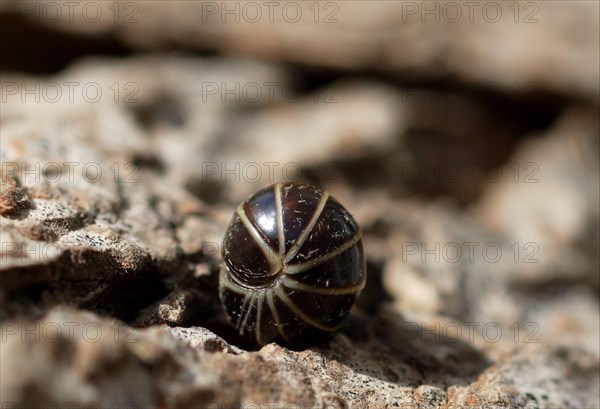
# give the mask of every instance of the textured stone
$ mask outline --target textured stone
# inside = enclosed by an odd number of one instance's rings
[[[587,1],[518,2],[434,3],[403,1],[337,1],[318,4],[297,2],[230,4],[212,1],[130,2],[125,0],[117,7],[112,3],[97,3],[93,9],[100,13],[87,16],[82,5],[70,14],[65,6],[62,15],[23,12],[24,15],[52,28],[94,36],[111,34],[134,47],[144,49],[161,49],[175,45],[289,61],[318,66],[352,69],[370,69],[400,73],[404,78],[435,79],[451,75],[488,88],[501,88],[507,93],[527,93],[530,89],[541,90],[550,89],[561,94],[578,95],[598,102],[598,58],[599,40],[598,3]],[[40,1],[29,1],[28,8],[33,9]],[[23,6],[6,10],[28,10]]]
[[[327,344],[302,351],[291,351],[272,343],[253,353],[233,346],[203,327],[169,328],[162,325],[138,331],[116,320],[60,308],[52,310],[39,320],[32,322],[4,322],[2,326],[2,393],[5,404],[53,405],[69,401],[82,405],[144,407],[193,408],[266,406],[270,404],[299,408],[342,407],[376,408],[395,407],[592,407],[597,403],[598,383],[597,365],[584,353],[566,349],[527,348],[499,361],[494,365],[467,344],[440,336],[423,338],[415,342],[401,335],[405,323],[398,314],[384,314],[374,322],[367,322],[366,317],[355,316],[355,322]],[[26,355],[36,365],[22,365]]]
[[[598,212],[597,120],[592,107],[568,104],[557,120],[516,145],[514,154],[482,157],[470,146],[483,134],[494,151],[521,126],[512,115],[466,97],[448,106],[405,99],[401,88],[365,79],[334,82],[316,92],[336,91],[337,103],[314,103],[314,94],[303,93],[297,101],[267,97],[252,103],[203,95],[203,83],[277,83],[281,86],[299,80],[284,66],[237,59],[140,56],[116,60],[94,59],[81,61],[55,76],[36,78],[19,74],[2,75],[3,84],[17,84],[20,90],[65,81],[97,82],[108,97],[92,104],[76,92],[73,101],[22,100],[22,94],[7,95],[0,114],[2,174],[0,190],[0,245],[1,393],[3,401],[26,407],[76,402],[104,407],[241,407],[375,408],[396,407],[599,407],[597,238]],[[271,162],[297,165],[303,177],[325,187],[349,209],[363,229],[369,272],[367,288],[345,327],[328,342],[297,352],[272,343],[258,350],[242,342],[227,323],[218,301],[217,283],[222,235],[236,205],[259,186],[272,182],[271,175],[223,177],[223,165]],[[424,179],[407,179],[404,166],[447,151],[484,165],[503,164],[503,177],[493,183],[484,178],[427,185]],[[513,183],[512,163],[537,163],[539,184]],[[113,101],[112,84],[136,84],[136,101]],[[538,263],[524,263],[524,243],[539,244]],[[501,248],[503,256],[497,261],[481,250],[488,244]],[[449,246],[454,242],[463,249],[457,261]],[[515,263],[512,245],[517,241],[522,252]],[[472,258],[464,243],[478,244]],[[315,174],[314,163],[327,168],[325,174]],[[205,167],[217,163],[216,174]]]

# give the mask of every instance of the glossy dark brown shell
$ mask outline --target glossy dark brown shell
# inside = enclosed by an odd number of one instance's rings
[[[366,269],[360,230],[348,211],[326,192],[305,184],[288,183],[272,185],[257,192],[238,207],[227,230],[222,247],[224,265],[220,274],[220,297],[229,319],[243,337],[262,345],[274,341],[282,341],[292,344],[302,344],[335,331],[347,315],[366,282]]]

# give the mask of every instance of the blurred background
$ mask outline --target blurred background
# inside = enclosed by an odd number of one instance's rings
[[[190,407],[205,401],[226,405],[280,401],[307,407],[385,407],[393,403],[429,406],[598,407],[599,312],[599,3],[594,1],[272,1],[0,1],[1,134],[2,186],[0,193],[1,250],[0,317],[3,322],[2,393],[6,402],[32,404],[43,402],[128,402],[137,407]],[[225,357],[202,358],[203,371],[217,376],[192,385],[147,369],[145,344],[183,360],[152,328],[162,324],[211,353],[244,348],[223,318],[216,293],[220,241],[235,205],[268,183],[303,180],[329,190],[354,215],[364,231],[369,281],[353,317],[349,328],[319,352],[344,364],[357,385],[313,384],[309,398],[282,383],[278,395],[239,368],[239,362]],[[114,353],[146,362],[139,368],[113,362],[113,374],[78,368],[63,357],[55,344],[22,337],[25,321],[39,330],[51,322],[98,323],[100,329],[118,323],[141,337],[136,349]],[[64,347],[96,369],[111,359],[99,352],[95,359],[76,336]],[[359,351],[354,358],[335,355],[350,345]],[[143,386],[122,387],[130,372]],[[353,374],[376,380],[364,386]],[[87,393],[74,390],[79,381],[87,386]],[[171,370],[183,377],[185,363]],[[22,364],[32,351],[38,361]],[[226,385],[243,385],[221,392]]]

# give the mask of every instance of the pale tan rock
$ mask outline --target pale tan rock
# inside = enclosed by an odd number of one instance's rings
[[[399,73],[406,77],[424,79],[438,78],[449,74],[489,89],[501,88],[507,93],[527,93],[529,89],[550,90],[563,94],[579,96],[598,102],[598,52],[600,45],[597,34],[599,29],[598,3],[589,1],[515,2],[511,3],[487,1],[474,3],[448,2],[427,3],[408,1],[336,1],[320,3],[300,2],[243,2],[231,3],[211,1],[130,2],[124,0],[118,3],[79,3],[70,10],[68,6],[60,6],[60,13],[43,12],[43,2],[31,1],[11,8],[51,28],[93,36],[114,35],[136,48],[159,49],[174,45],[191,47],[320,66],[348,69],[369,69]]]
[[[562,120],[520,146],[514,156],[546,164],[548,182],[529,191],[509,183],[477,183],[483,199],[466,208],[447,194],[462,189],[460,182],[446,185],[446,196],[423,196],[417,182],[404,180],[402,164],[448,146],[467,156],[472,135],[490,131],[490,144],[511,133],[500,125],[508,118],[470,101],[454,104],[450,115],[436,115],[429,106],[404,100],[401,89],[369,80],[337,81],[338,103],[317,105],[309,94],[294,102],[280,98],[236,102],[236,96],[204,98],[203,83],[293,82],[298,79],[283,66],[235,59],[133,57],[119,60],[96,59],[79,62],[57,75],[39,78],[14,74],[2,76],[3,84],[18,83],[20,88],[72,81],[97,84],[111,97],[91,103],[80,95],[72,101],[22,100],[22,94],[8,95],[0,113],[2,173],[0,225],[1,252],[0,315],[2,322],[2,397],[22,406],[69,402],[98,403],[132,402],[139,407],[203,407],[279,403],[293,407],[346,407],[350,408],[488,406],[575,407],[598,406],[598,335],[597,282],[593,280],[597,257],[591,226],[598,224],[594,150],[596,121],[587,108],[565,112]],[[205,175],[207,162],[231,164],[244,161],[295,163],[305,172],[316,162],[334,164],[333,181],[310,175],[344,204],[362,225],[369,272],[368,287],[346,326],[328,342],[298,352],[272,343],[257,351],[240,341],[223,316],[217,294],[221,236],[239,200],[270,180],[223,179],[221,174]],[[511,245],[532,235],[557,252],[535,266],[515,261]],[[138,86],[135,103],[114,102],[111,85],[133,82]],[[426,146],[415,146],[414,128],[433,128],[438,134],[459,135],[456,139],[426,139]],[[64,335],[72,322],[78,332],[72,337],[44,340],[60,327]],[[503,251],[499,260],[481,250],[486,246]],[[102,170],[102,177],[81,170],[88,163]],[[547,192],[558,191],[568,196],[549,201]],[[80,164],[71,178],[66,161]],[[456,243],[463,252],[457,260],[452,252]],[[547,215],[542,224],[532,222],[537,214]],[[464,243],[478,243],[472,256]],[[93,343],[90,339],[100,329],[103,336]],[[28,324],[36,333],[25,335]]]
[[[134,329],[117,320],[102,318],[94,314],[59,308],[51,310],[38,321],[5,321],[2,325],[2,374],[0,388],[5,403],[26,404],[59,404],[63,402],[76,402],[82,405],[132,405],[138,407],[162,406],[170,408],[187,408],[194,407],[277,404],[303,408],[335,405],[343,407],[380,408],[401,406],[448,407],[467,405],[482,407],[498,405],[518,406],[535,405],[540,408],[594,406],[597,401],[598,365],[588,354],[567,349],[548,350],[534,347],[495,362],[489,361],[466,344],[439,336],[398,342],[405,325],[401,316],[384,314],[376,321],[367,324],[367,317],[356,316],[356,328],[350,327],[327,344],[302,351],[291,351],[272,343],[255,352],[248,352],[231,345],[205,328],[171,328],[160,326],[144,329]],[[36,365],[23,365],[28,360]]]

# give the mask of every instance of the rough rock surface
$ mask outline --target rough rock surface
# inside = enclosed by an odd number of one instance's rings
[[[49,67],[36,55],[60,54],[73,47],[111,40],[134,50],[154,50],[148,55],[90,57],[91,51],[49,75],[2,71],[0,122],[0,391],[2,408],[361,408],[600,408],[599,148],[598,85],[598,2],[572,1],[566,14],[562,2],[479,2],[471,23],[466,8],[458,22],[442,2],[301,2],[303,19],[291,24],[292,13],[249,23],[252,14],[222,16],[223,2],[2,2],[0,32],[5,51],[22,24],[32,28],[36,73]],[[363,230],[368,270],[367,285],[344,328],[329,340],[301,351],[271,343],[259,349],[240,340],[226,321],[216,293],[221,239],[236,204],[260,187],[281,180],[304,180],[324,187],[350,210]],[[183,46],[190,50],[216,50],[242,57],[160,54]],[[29,47],[2,54],[8,61],[26,56]],[[426,3],[444,13],[423,15]],[[503,17],[492,23],[496,3]],[[50,13],[57,7],[66,7],[57,19]],[[322,78],[315,66],[329,68]]]
[[[49,407],[60,402],[77,402],[80,406],[113,407],[252,407],[333,408],[357,407],[366,408],[401,407],[595,407],[598,392],[596,367],[583,352],[571,349],[548,349],[533,345],[515,349],[511,355],[494,363],[468,344],[441,336],[432,336],[416,341],[403,334],[404,321],[397,313],[383,312],[377,320],[369,322],[365,317],[357,316],[344,332],[336,335],[328,344],[301,351],[291,351],[271,343],[258,351],[247,352],[231,345],[203,327],[173,328],[161,326],[137,330],[117,321],[92,314],[59,308],[52,310],[37,322],[3,323],[2,374],[3,402],[35,407]],[[24,365],[17,357],[28,359],[33,365]]]
[[[538,184],[516,184],[511,173],[483,187],[481,199],[464,210],[451,200],[426,200],[413,193],[414,181],[404,178],[397,158],[410,158],[416,152],[402,135],[422,122],[420,111],[428,105],[404,100],[400,91],[378,83],[336,83],[337,103],[316,105],[309,94],[296,102],[268,99],[250,104],[203,98],[202,81],[289,81],[291,73],[274,66],[245,61],[137,58],[119,62],[96,60],[80,63],[54,78],[40,79],[4,75],[3,82],[25,87],[76,80],[83,84],[96,82],[106,91],[113,84],[134,82],[139,88],[135,103],[115,102],[111,97],[92,104],[76,93],[73,101],[22,101],[20,91],[9,96],[2,110],[2,184],[0,201],[2,236],[2,401],[27,405],[64,402],[135,407],[291,407],[372,408],[395,407],[598,407],[598,307],[597,255],[589,241],[597,240],[598,207],[598,175],[592,147],[597,144],[597,119],[585,109],[568,110],[545,136],[524,142],[514,161],[539,165]],[[274,161],[282,168],[291,162],[307,176],[328,187],[350,209],[364,229],[370,284],[345,329],[327,343],[296,352],[271,343],[258,351],[238,340],[223,318],[215,291],[220,239],[236,202],[275,175],[228,177],[206,164],[244,165]],[[353,177],[352,168],[366,157],[381,158],[390,176],[369,186]],[[539,246],[532,264],[516,259],[510,245],[527,241]],[[280,134],[292,135],[299,130],[321,137],[300,139],[293,150],[279,142]],[[568,206],[542,198],[568,190]],[[504,253],[499,260],[480,249],[492,243]],[[313,164],[331,164],[329,171],[316,176]],[[532,215],[544,212],[546,226],[533,223]],[[472,254],[466,253],[465,243],[478,242]],[[157,71],[167,80],[152,81]],[[523,220],[514,226],[505,218]],[[464,254],[456,258],[456,244]],[[523,195],[532,195],[520,206]]]
[[[69,9],[66,5],[43,14],[43,2],[27,0],[26,5],[7,7],[6,10],[20,11],[27,17],[53,28],[95,36],[112,35],[137,48],[164,49],[177,45],[201,49],[217,49],[224,52],[331,67],[350,69],[367,69],[401,72],[404,78],[421,79],[434,79],[450,75],[469,81],[502,88],[509,92],[530,87],[571,95],[576,94],[598,102],[598,79],[599,63],[596,57],[600,42],[595,34],[600,28],[598,20],[599,6],[597,2],[584,0],[539,2],[520,1],[510,2],[432,2],[399,1],[257,2],[246,3],[240,2],[193,1],[157,2],[123,0],[118,3],[94,3],[92,8],[81,2]]]

